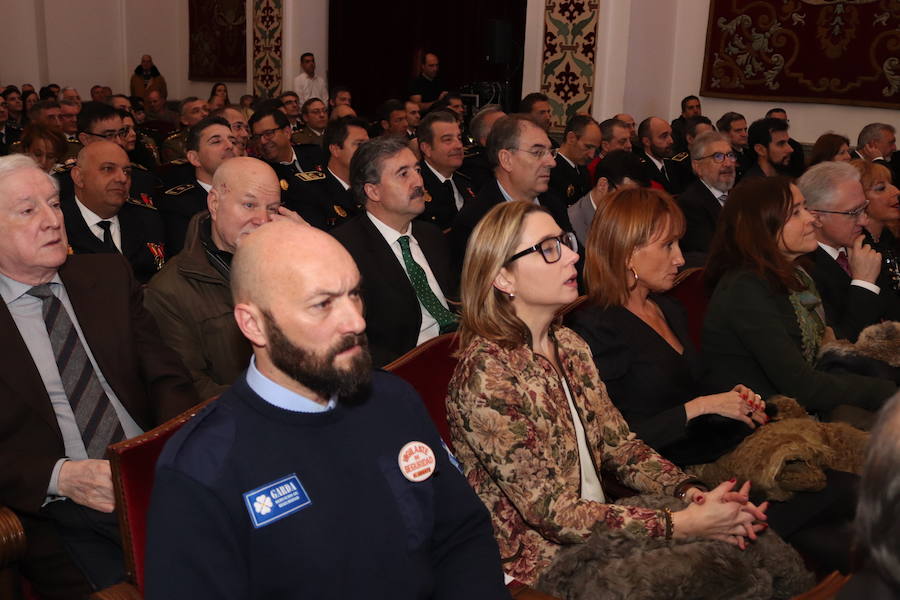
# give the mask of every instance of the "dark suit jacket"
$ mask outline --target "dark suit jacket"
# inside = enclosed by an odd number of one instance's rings
[[[645,163],[644,167],[649,179],[658,183],[670,194],[674,196],[679,194],[683,191],[687,184],[683,179],[687,177],[680,164],[686,161],[690,164],[690,157],[684,152],[678,154],[671,159],[667,158],[662,160],[666,170],[666,176],[664,176],[660,170],[641,148],[636,148],[632,151],[641,158]]]
[[[450,228],[458,210],[456,206],[455,199],[445,185],[441,183],[423,159],[420,163],[421,173],[425,188],[429,195],[426,199],[425,209],[418,219],[435,225],[442,230]],[[464,203],[474,200],[475,194],[470,179],[458,171],[453,174],[452,179],[453,184],[460,193]]]
[[[591,190],[587,165],[579,167],[577,171],[566,159],[557,154],[556,161],[556,166],[551,170],[550,186],[559,196],[565,200],[567,206],[571,206]]]
[[[367,334],[374,365],[380,367],[394,360],[416,346],[421,326],[421,308],[413,288],[405,271],[384,238],[366,214],[362,213],[330,233],[347,249],[356,262],[361,274]],[[458,296],[459,272],[453,269],[450,254],[443,234],[438,228],[428,223],[412,221],[412,231],[445,297],[449,300],[456,300]]]
[[[473,190],[478,191],[489,181],[493,178],[493,170],[487,161],[485,148],[479,145],[475,145],[467,149],[463,164],[459,171],[471,180],[471,186]]]
[[[685,216],[686,222],[686,228],[685,233],[680,242],[681,247],[684,253],[708,253],[722,208],[719,202],[699,178],[685,190],[678,198],[678,202]]]
[[[147,430],[175,416],[199,402],[186,370],[176,355],[162,343],[156,323],[143,307],[142,290],[135,281],[127,262],[118,254],[71,255],[59,272],[89,347],[111,388],[140,427]],[[46,388],[6,305],[0,302],[0,335],[4,341],[0,348],[0,433],[0,503],[27,514],[36,514],[43,503],[52,469],[57,460],[65,456],[64,444]]]
[[[130,200],[123,205],[118,214],[121,237],[122,253],[132,266],[135,276],[140,282],[145,283],[162,267],[162,262],[158,260],[148,244],[154,244],[161,252],[165,241],[163,221],[158,212],[152,205],[145,205]],[[77,206],[74,196],[61,198],[61,205],[69,244],[76,255],[108,252],[104,247],[102,242],[89,228]]]
[[[155,203],[163,220],[165,231],[166,255],[169,259],[179,253],[184,245],[189,222],[194,215],[203,211],[207,210],[207,193],[194,178],[191,182],[178,185],[162,191],[158,194]]]
[[[820,247],[806,256],[813,262],[811,274],[822,299],[825,310],[827,323],[833,328],[838,338],[856,341],[859,334],[866,326],[880,322],[885,315],[886,304],[882,295],[874,293],[862,287],[851,285],[851,278],[826,251]],[[891,293],[886,288],[882,294]]]
[[[467,242],[472,231],[479,221],[496,205],[506,201],[495,178],[491,179],[478,193],[476,200],[465,205],[455,218],[449,234],[450,247],[458,269],[461,268]],[[553,216],[560,228],[566,231],[573,231],[568,217],[566,203],[551,189],[538,196],[539,203]]]

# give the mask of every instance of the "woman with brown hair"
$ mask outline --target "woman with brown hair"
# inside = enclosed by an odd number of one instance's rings
[[[808,166],[811,167],[821,162],[830,161],[848,162],[851,160],[849,140],[846,136],[830,132],[821,135],[816,141],[812,149]]]
[[[765,403],[745,385],[713,390],[711,395],[700,395],[702,366],[688,332],[686,313],[677,300],[664,294],[672,288],[678,268],[684,264],[678,241],[684,230],[684,217],[674,200],[663,191],[636,188],[621,190],[603,199],[588,238],[585,267],[587,301],[566,319],[568,324],[589,344],[595,365],[603,377],[609,396],[635,433],[666,458],[683,467],[713,462],[735,449],[744,438],[769,421]],[[858,480],[855,475],[828,471],[828,491],[797,493],[791,501],[771,504],[767,515],[774,530],[827,569],[847,568],[850,540],[847,531],[856,498],[852,492]]]
[[[21,139],[23,153],[32,157],[45,172],[50,172],[63,161],[68,150],[68,146],[65,137],[56,129],[51,128],[39,122],[33,122],[26,126]]]
[[[702,352],[705,368],[704,387],[709,390],[721,390],[742,382],[766,398],[779,393],[794,398],[808,410],[828,416],[831,410],[842,403],[876,411],[897,388],[890,381],[842,373],[825,373],[815,368],[819,350],[827,334],[821,300],[810,276],[797,260],[817,248],[814,226],[815,217],[807,210],[802,192],[785,177],[770,177],[746,180],[733,190],[724,208],[706,267],[707,284],[714,290],[705,317],[702,341]]]
[[[470,238],[463,267],[460,361],[448,388],[447,408],[454,446],[468,480],[490,511],[507,574],[530,584],[549,572],[560,549],[586,542],[595,526],[601,534],[622,530],[641,538],[704,537],[726,540],[741,547],[766,525],[753,522],[764,517],[765,505],[758,509],[748,501],[749,485],[734,493],[734,479],[704,493],[695,481],[634,436],[609,399],[584,341],[559,323],[558,312],[577,297],[577,244],[573,234],[563,232],[546,210],[528,202],[508,202],[496,206],[481,220]],[[678,512],[608,503],[599,478],[601,466],[614,471],[621,481],[640,491],[677,496],[690,503]]]

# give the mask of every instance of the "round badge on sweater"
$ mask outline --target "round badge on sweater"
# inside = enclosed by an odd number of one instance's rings
[[[417,441],[411,441],[403,446],[398,456],[398,464],[402,473],[409,481],[416,482],[420,482],[426,480],[434,473],[436,463],[434,454],[432,450],[427,444]]]

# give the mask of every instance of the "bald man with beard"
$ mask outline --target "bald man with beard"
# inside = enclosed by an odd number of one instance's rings
[[[253,358],[246,373],[206,411],[188,423],[168,442],[158,462],[149,516],[145,592],[147,600],[213,598],[222,600],[273,597],[333,598],[443,598],[492,599],[508,597],[487,512],[449,458],[420,398],[410,386],[392,374],[371,370],[363,314],[360,274],[351,256],[328,233],[281,221],[261,228],[243,240],[233,262],[232,281],[237,325],[253,347]]]

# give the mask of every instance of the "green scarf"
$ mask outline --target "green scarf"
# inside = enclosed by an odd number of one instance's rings
[[[789,293],[789,299],[796,315],[802,339],[802,349],[805,360],[811,365],[815,363],[821,343],[825,333],[824,312],[821,299],[813,281],[803,268],[797,267],[796,272],[797,277],[804,285],[804,289]]]

